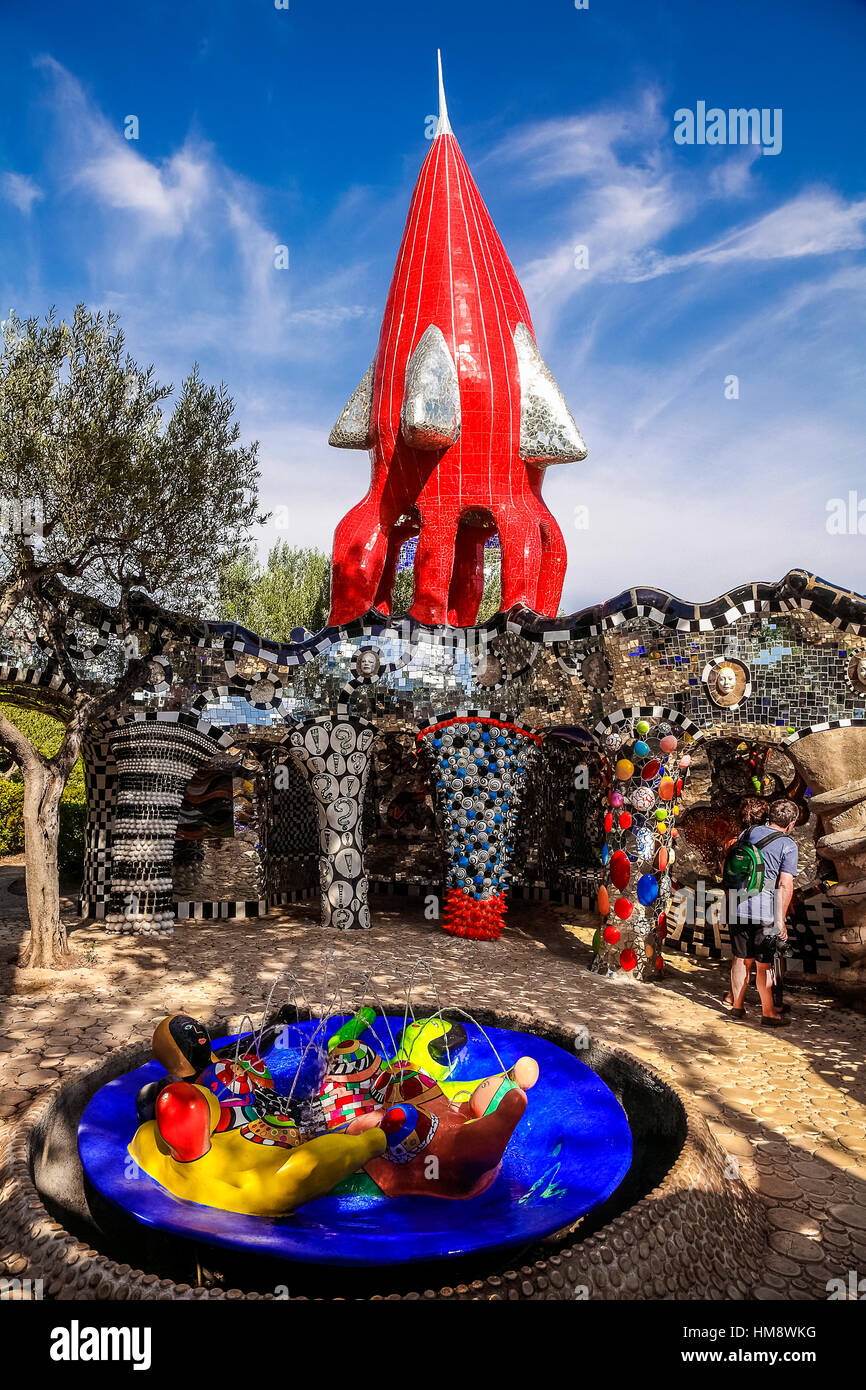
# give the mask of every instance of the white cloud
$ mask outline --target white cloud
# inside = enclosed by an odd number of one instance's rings
[[[83,163],[76,174],[76,181],[94,195],[103,206],[141,215],[150,233],[177,236],[187,228],[192,217],[201,215],[212,193],[212,171],[207,161],[186,147],[159,166],[146,160],[120,136],[110,136],[102,151]]]
[[[691,226],[702,228],[709,213],[716,227],[730,205],[741,205],[743,198],[761,191],[753,173],[758,146],[720,152],[717,165],[698,177],[670,140],[670,129],[657,93],[652,88],[629,107],[605,108],[583,117],[541,122],[518,131],[500,144],[485,161],[507,168],[506,188],[532,204],[533,247],[547,239],[547,248],[521,265],[521,278],[540,340],[553,336],[575,297],[585,298],[597,284],[630,284],[708,266],[719,268],[741,263],[795,260],[857,250],[866,245],[866,200],[845,199],[830,188],[810,188],[790,198],[777,207],[685,251],[665,253],[664,242],[674,232],[682,242]],[[588,248],[588,266],[575,265],[575,248]],[[539,200],[539,188],[550,192],[547,201]]]
[[[11,171],[5,171],[0,176],[0,186],[4,197],[21,211],[25,216],[29,216],[34,203],[42,199],[44,194],[34,180],[28,176]]]
[[[627,277],[634,280],[647,279],[697,266],[730,264],[735,261],[770,261],[832,254],[843,251],[861,250],[866,244],[866,199],[848,201],[828,190],[817,189],[804,192],[749,224],[737,228],[711,243],[688,253],[670,257],[651,252]]]
[[[333,334],[370,311],[358,301],[357,281],[365,266],[346,264],[334,275],[317,279],[296,268],[293,246],[288,270],[277,268],[277,250],[288,242],[262,209],[268,194],[229,168],[206,142],[189,137],[164,159],[151,159],[96,107],[79,81],[51,57],[43,56],[37,63],[49,79],[57,134],[48,154],[55,178],[66,193],[65,210],[71,218],[83,193],[100,213],[96,229],[88,228],[90,273],[100,299],[123,310],[127,327],[138,326],[150,352],[158,357],[160,344],[187,350],[191,357],[222,350],[223,361],[238,353],[311,361],[333,359]]]
[[[215,168],[209,151],[189,142],[165,161],[150,161],[139,152],[135,141],[126,139],[121,129],[108,121],[88,97],[82,85],[54,59],[44,54],[36,63],[50,79],[59,137],[56,147],[62,181],[69,189],[83,188],[102,208],[125,212],[136,218],[139,235],[178,237],[196,216],[200,216],[214,192]]]

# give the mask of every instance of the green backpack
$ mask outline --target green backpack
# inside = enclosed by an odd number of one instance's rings
[[[747,898],[759,895],[763,891],[765,872],[765,863],[762,852],[774,840],[785,837],[786,832],[776,831],[765,837],[759,845],[746,842],[742,837],[750,833],[751,826],[741,836],[729,850],[724,862],[723,873],[723,883],[726,887],[736,889],[739,894]]]

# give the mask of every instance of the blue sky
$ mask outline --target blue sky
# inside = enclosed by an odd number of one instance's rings
[[[866,509],[864,346],[866,342],[866,5],[854,0],[731,0],[723,5],[597,0],[577,11],[572,0],[439,0],[418,6],[397,0],[291,0],[287,11],[268,0],[190,0],[134,5],[47,2],[0,15],[5,62],[0,114],[0,307],[26,314],[85,303],[119,311],[132,352],[177,383],[197,359],[208,377],[229,382],[245,436],[262,441],[263,501],[280,511],[263,538],[329,546],[335,522],[367,489],[366,455],[329,449],[326,434],[371,359],[412,187],[426,152],[425,123],[436,108],[435,47],[442,47],[451,122],[528,296],[540,348],[564,391],[590,451],[585,463],[549,469],[544,492],[570,547],[565,608],[605,599],[630,583],[654,584],[694,600],[801,565],[864,592],[866,535],[828,533],[827,502],[857,489]],[[782,151],[763,156],[760,146],[677,145],[673,113],[705,106],[782,109]],[[289,269],[273,267],[277,245],[289,247]],[[139,140],[123,138],[128,115],[139,118]],[[739,378],[739,399],[726,399],[725,379]]]

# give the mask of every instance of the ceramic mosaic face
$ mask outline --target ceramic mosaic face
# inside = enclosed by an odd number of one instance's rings
[[[356,669],[358,677],[367,678],[373,677],[378,674],[380,662],[379,654],[374,649],[363,649],[356,656]]]
[[[739,661],[731,660],[714,667],[707,681],[707,693],[715,704],[724,707],[736,706],[743,696],[748,680],[746,669]]]

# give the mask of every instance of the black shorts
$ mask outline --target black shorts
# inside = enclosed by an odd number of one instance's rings
[[[772,965],[774,956],[779,947],[780,933],[776,926],[763,924],[759,922],[739,922],[731,927],[730,935],[733,957],[741,959],[753,959],[761,964]]]

